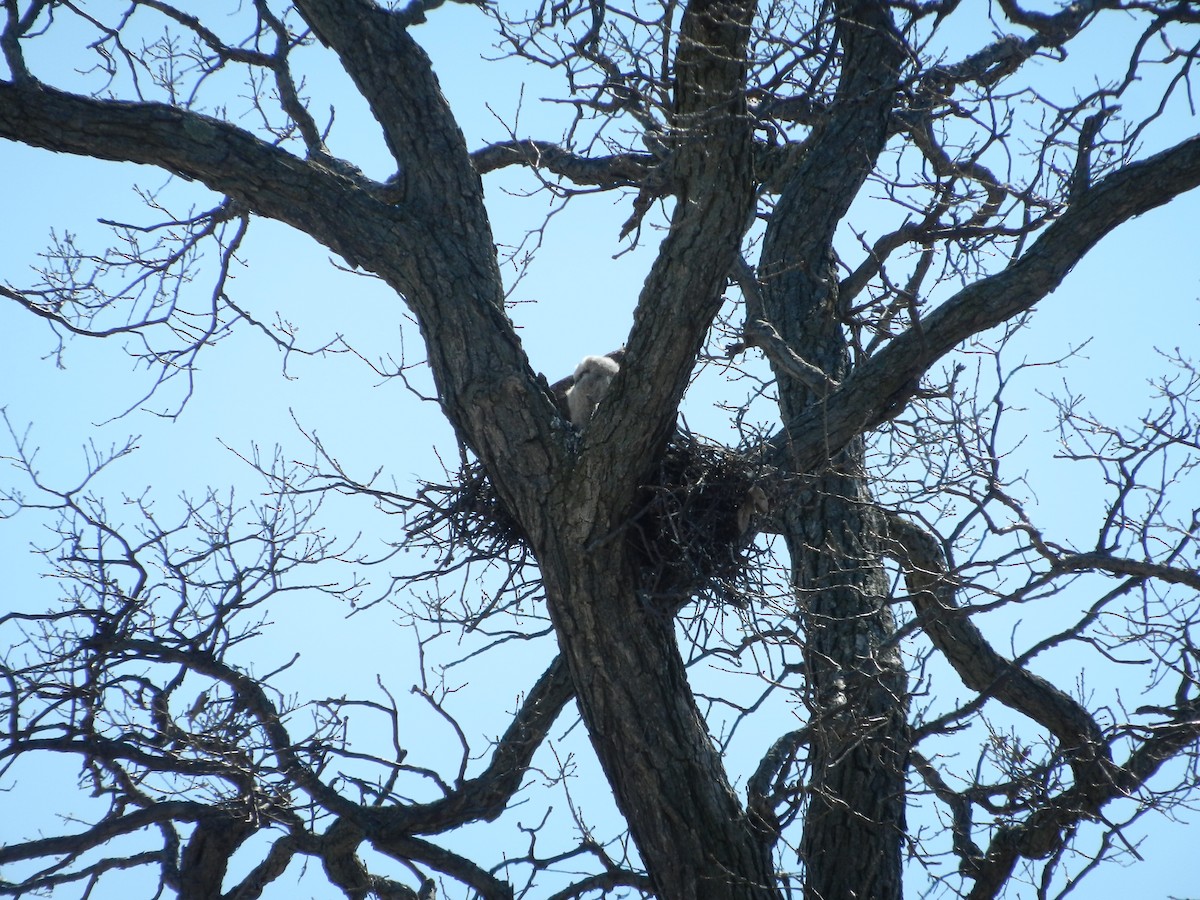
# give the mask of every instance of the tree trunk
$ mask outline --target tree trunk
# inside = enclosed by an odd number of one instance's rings
[[[835,456],[827,472],[810,478],[779,513],[792,564],[792,580],[805,637],[805,660],[811,718],[809,806],[800,853],[806,869],[805,896],[814,900],[901,898],[901,854],[905,817],[905,763],[907,752],[907,680],[897,647],[880,544],[881,527],[864,471],[864,443],[857,439]],[[846,342],[836,310],[836,285],[829,265],[825,279],[795,268],[764,290],[764,307],[793,349],[838,381],[850,368]],[[778,373],[784,418],[822,399],[811,390]],[[764,253],[774,248],[768,240]]]
[[[902,846],[905,824],[905,762],[907,754],[907,679],[896,646],[880,547],[880,526],[864,471],[864,443],[856,438],[839,451],[835,445],[830,463],[779,511],[792,563],[792,580],[806,641],[804,656],[809,689],[810,727],[808,806],[800,852],[805,869],[805,897],[814,900],[898,900],[902,895]],[[885,6],[868,2],[839,4],[838,31],[845,61],[834,111],[810,139],[810,147],[781,194],[765,236],[760,264],[761,295],[747,310],[750,323],[761,316],[773,325],[792,351],[839,383],[850,374],[850,357],[840,309],[833,246],[835,231],[886,144],[890,111],[900,68],[899,43]],[[794,433],[793,425],[803,414],[821,409],[827,393],[817,381],[802,382],[777,366],[780,407],[789,439],[808,442],[814,435]]]
[[[590,738],[659,897],[665,900],[777,898],[770,842],[755,834],[728,780],[691,691],[674,636],[674,606],[659,607],[639,593],[622,541],[617,539],[585,551],[562,546],[548,552],[543,564],[547,600],[564,657],[574,680],[579,708]],[[585,565],[570,564],[583,557]]]
[[[811,718],[809,803],[800,851],[806,874],[805,897],[811,900],[898,899],[902,896],[902,846],[905,829],[905,768],[907,752],[907,679],[897,647],[880,544],[881,527],[864,469],[864,443],[858,438],[836,456],[829,471],[809,479],[779,514],[792,563],[792,581],[806,642],[804,652]],[[844,378],[850,363],[836,307],[836,281],[811,278],[796,270],[765,293],[766,306],[793,348],[836,380]],[[811,390],[780,377],[781,403],[786,414],[822,401]]]
[[[902,847],[905,819],[905,764],[907,753],[907,677],[894,639],[895,624],[888,602],[888,581],[882,565],[880,541],[882,529],[865,474],[863,441],[857,439],[835,456],[829,471],[809,479],[779,514],[792,563],[792,582],[806,640],[804,652],[811,718],[809,805],[800,852],[806,869],[805,896],[814,900],[869,897],[878,900],[901,897]],[[848,371],[848,352],[836,310],[836,284],[831,278],[811,280],[797,270],[774,286],[791,289],[764,291],[767,306],[792,347],[839,381]],[[781,403],[786,413],[822,402],[812,391],[780,376]]]
[[[809,803],[800,853],[806,869],[805,896],[816,900],[901,898],[902,844],[905,827],[905,776],[907,709],[906,674],[893,641],[895,626],[888,604],[886,576],[879,562],[877,517],[860,466],[861,444],[843,455],[843,470],[816,479],[788,509],[785,534],[792,560],[792,576],[806,638],[805,661],[810,693],[811,723]]]

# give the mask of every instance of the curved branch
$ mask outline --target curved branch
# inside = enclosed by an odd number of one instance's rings
[[[37,83],[19,84],[0,81],[0,137],[34,146],[93,158],[155,166],[235,199],[254,212],[293,225],[354,264],[367,258],[378,263],[378,228],[392,229],[397,239],[417,243],[422,227],[404,206],[384,204],[373,196],[385,188],[347,168],[329,169],[323,157],[304,161],[240,128],[216,118],[161,103],[91,99]],[[345,225],[357,219],[376,223],[375,235]]]
[[[488,872],[463,856],[426,841],[411,837],[394,837],[385,839],[372,840],[372,845],[381,852],[399,859],[420,862],[449,875],[474,889],[485,900],[512,900],[514,893],[511,885]]]
[[[785,372],[801,383],[816,395],[820,396],[837,387],[839,383],[819,368],[806,361],[787,344],[774,326],[768,321],[761,319],[746,322],[743,330],[744,346],[759,348],[778,371]]]
[[[963,340],[1025,312],[1054,290],[1089,250],[1120,225],[1200,185],[1200,137],[1195,137],[1114,173],[1094,185],[1036,240],[1027,253],[1001,272],[967,286],[863,364],[822,402],[810,404],[787,428],[793,462],[799,471],[811,471],[854,438],[901,413],[926,371]],[[771,439],[776,449],[782,452],[786,438],[781,434]]]
[[[752,822],[762,834],[765,840],[774,845],[782,829],[776,811],[785,798],[776,783],[794,763],[799,750],[811,740],[812,736],[810,727],[806,727],[787,733],[777,738],[760,761],[747,785],[747,810]]]
[[[1154,727],[1152,734],[1119,765],[1109,765],[1109,776],[1104,782],[1086,790],[1077,785],[1052,798],[1023,823],[1001,827],[994,836],[981,862],[973,873],[975,884],[966,900],[990,900],[1000,895],[1020,857],[1043,858],[1063,846],[1063,833],[1081,822],[1096,818],[1103,807],[1111,801],[1129,798],[1142,788],[1164,763],[1176,757],[1186,747],[1200,743],[1200,696],[1172,710],[1172,720]]]
[[[207,817],[198,823],[187,840],[180,857],[177,888],[183,896],[213,897],[221,896],[221,889],[233,855],[256,828],[255,817],[234,817],[226,813]]]
[[[483,188],[470,162],[465,139],[441,91],[429,57],[408,32],[409,18],[404,12],[391,12],[368,0],[300,0],[295,4],[318,38],[337,54],[338,58],[369,105],[384,134],[384,138],[398,166],[398,176],[408,199],[432,217],[450,216],[464,232],[480,230],[474,219],[463,215],[464,206],[472,212],[483,209]]]
[[[447,797],[430,803],[371,811],[368,817],[377,823],[378,832],[385,840],[400,834],[437,833],[446,831],[471,821],[492,821],[500,816],[519,787],[535,752],[541,745],[557,717],[574,696],[574,689],[565,663],[559,655],[537,681],[498,744],[487,768],[479,775],[463,782]]]
[[[533,540],[546,526],[547,473],[553,463],[564,462],[563,432],[549,393],[538,383],[505,309],[503,287],[479,175],[472,163],[463,135],[442,92],[428,56],[408,32],[409,14],[389,11],[368,0],[297,0],[296,5],[319,39],[334,50],[383,129],[385,140],[398,166],[394,189],[424,225],[422,233],[383,235],[390,263],[412,276],[396,282],[387,271],[379,273],[404,295],[418,316],[429,353],[429,362],[446,415],[486,468],[503,499]],[[337,210],[343,225],[349,210]]]
[[[106,817],[84,831],[78,833],[15,843],[7,843],[0,847],[0,866],[24,860],[36,859],[69,854],[78,855],[105,844],[117,837],[135,832],[152,825],[164,822],[198,822],[215,814],[213,808],[205,804],[188,801],[165,801],[122,815]]]
[[[1006,706],[1036,721],[1053,734],[1070,761],[1077,786],[1094,785],[1103,780],[1103,763],[1108,757],[1107,743],[1094,719],[1082,705],[1044,679],[1016,665],[994,650],[971,619],[959,608],[943,551],[935,537],[897,514],[887,513],[885,517],[890,543],[884,546],[903,568],[912,603],[925,633],[971,690],[994,697]]]
[[[363,838],[363,833],[356,825],[344,819],[337,819],[320,839],[320,855],[325,873],[330,882],[341,889],[347,900],[367,900],[372,896],[385,900],[419,900],[417,891],[390,879],[371,874],[364,862],[357,856],[357,849]]]
[[[497,142],[474,151],[470,156],[478,173],[484,174],[515,165],[522,165],[534,169],[543,169],[579,185],[612,186],[641,184],[657,160],[651,155],[628,153],[597,157],[589,157],[568,151],[554,142],[528,139]]]
[[[157,103],[93,100],[39,85],[0,84],[0,136],[60,152],[153,165],[202,183],[241,202],[254,212],[294,226],[351,262],[377,273],[410,304],[428,341],[430,364],[447,417],[488,468],[503,498],[533,536],[545,518],[547,457],[564,452],[560,422],[547,392],[539,385],[504,307],[503,288],[479,178],[427,57],[406,33],[401,20],[361,0],[298,3],[321,38],[336,45],[382,123],[402,171],[395,184],[385,187],[323,156],[304,161],[224,121]],[[543,453],[516,453],[513,447],[541,446]]]
[[[1106,740],[1089,712],[1049,682],[1012,664],[992,648],[969,618],[958,609],[941,547],[933,536],[894,513],[886,516],[893,555],[902,565],[913,605],[926,634],[959,674],[965,685],[1038,722],[1053,734],[1068,757],[1075,778],[1071,787],[1045,802],[1022,823],[998,828],[987,851],[981,855],[970,839],[962,809],[956,809],[956,843],[965,856],[966,873],[976,881],[969,898],[983,900],[996,896],[1006,883],[1019,857],[1043,858],[1062,848],[1070,828],[1096,815],[1109,801],[1133,795],[1161,766],[1185,747],[1200,740],[1200,698],[1195,698],[1170,711],[1172,720],[1152,729],[1152,735],[1121,764],[1113,763]]]
[[[283,875],[297,851],[297,841],[292,835],[286,835],[273,843],[266,855],[237,885],[224,894],[223,900],[258,900],[262,895],[266,887]]]
[[[205,653],[178,649],[148,640],[125,639],[112,642],[105,650],[129,652],[136,658],[177,663],[222,682],[235,691],[240,701],[258,721],[271,743],[271,749],[288,779],[328,810],[356,821],[361,819],[362,807],[322,781],[316,772],[303,762],[278,712],[260,681],[235,669]]]
[[[898,113],[895,120],[907,133],[928,162],[937,176],[944,179],[959,178],[978,183],[987,197],[963,224],[954,226],[969,229],[983,226],[997,213],[1008,194],[1008,189],[1002,185],[991,170],[974,159],[961,160],[952,158],[939,141],[934,133],[932,114],[928,110]]]
[[[576,900],[597,891],[601,892],[601,896],[606,896],[614,889],[624,887],[632,888],[647,896],[653,896],[652,886],[648,877],[638,873],[617,869],[589,876],[549,896],[546,900]]]
[[[1035,31],[1041,44],[1045,46],[1060,46],[1077,33],[1087,18],[1101,8],[1115,6],[1110,0],[1083,0],[1069,4],[1056,13],[1045,13],[1025,10],[1020,7],[1015,0],[999,0],[999,5],[1010,21]]]

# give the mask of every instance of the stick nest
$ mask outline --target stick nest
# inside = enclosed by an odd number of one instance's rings
[[[633,556],[641,568],[646,597],[679,608],[696,596],[745,607],[754,593],[749,562],[757,552],[752,541],[766,509],[766,496],[757,485],[762,470],[743,455],[680,433],[669,443],[648,483],[642,489],[639,503],[624,529]],[[445,563],[455,560],[508,560],[525,564],[531,557],[522,529],[501,500],[481,465],[475,460],[465,462],[448,485],[426,484],[422,488],[423,508],[408,528],[409,536],[440,548]]]

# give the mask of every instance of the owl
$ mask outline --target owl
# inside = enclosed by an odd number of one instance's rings
[[[571,423],[581,430],[591,418],[597,405],[609,388],[612,380],[619,370],[619,364],[612,359],[602,356],[585,356],[575,370],[573,383],[566,393],[567,402]]]

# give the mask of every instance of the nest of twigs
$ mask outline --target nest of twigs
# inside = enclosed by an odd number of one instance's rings
[[[625,528],[630,549],[642,569],[645,597],[678,608],[697,596],[745,607],[752,592],[748,563],[755,550],[752,542],[766,510],[766,495],[757,484],[761,471],[743,456],[680,432],[668,445]],[[530,555],[520,525],[508,511],[478,461],[466,461],[448,485],[425,484],[421,492],[423,510],[410,524],[409,535],[440,548],[444,562],[465,559],[527,561]]]
[[[504,505],[481,464],[476,459],[464,462],[449,484],[424,483],[419,494],[422,510],[411,522],[407,530],[411,539],[439,548],[443,564],[462,557],[479,560],[511,559],[515,554],[524,559],[528,550],[525,538],[517,521]]]
[[[630,521],[628,541],[642,564],[646,594],[678,606],[701,594],[719,602],[745,607],[753,590],[747,576],[749,557],[754,554],[753,539],[767,511],[767,497],[757,483],[762,472],[742,455],[679,433],[664,452],[655,477],[643,489],[643,504]]]

